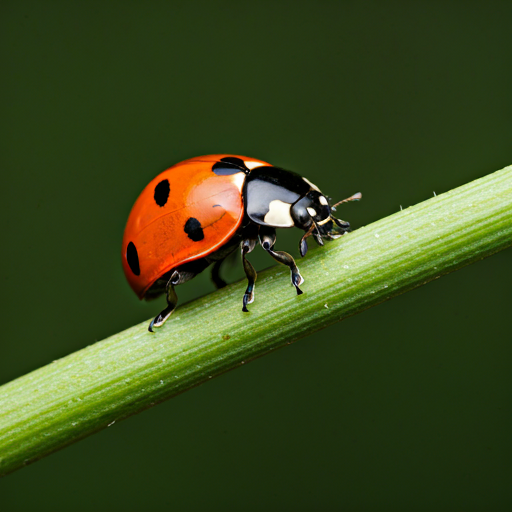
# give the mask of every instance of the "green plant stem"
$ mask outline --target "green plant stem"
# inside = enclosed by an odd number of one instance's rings
[[[52,363],[0,387],[0,474],[5,474],[36,460],[75,441],[261,355],[381,302],[512,245],[512,165],[502,170],[383,219],[315,250],[298,263],[305,280],[302,296],[296,296],[291,286],[288,269],[280,266],[261,273],[256,286],[256,302],[250,306],[250,313],[242,313],[240,305],[246,283],[240,282],[180,307],[165,325],[153,335],[149,333],[145,322]]]

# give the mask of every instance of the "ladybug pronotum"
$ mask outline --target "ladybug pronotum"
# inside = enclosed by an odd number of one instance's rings
[[[312,236],[318,244],[323,245],[323,239],[335,239],[349,231],[350,224],[331,215],[334,207],[341,203],[361,199],[360,192],[330,207],[328,200],[314,184],[297,174],[274,166],[264,161],[237,155],[220,154],[197,157],[178,163],[160,174],[147,185],[133,206],[125,229],[122,247],[123,269],[130,285],[140,299],[151,299],[165,292],[168,306],[149,324],[149,331],[162,326],[176,308],[177,298],[175,287],[191,279],[213,263],[212,280],[219,289],[226,285],[219,273],[221,264],[227,256],[240,247],[244,271],[249,282],[243,298],[243,311],[248,312],[247,305],[253,302],[256,271],[246,257],[258,243],[278,262],[289,267],[292,281],[298,295],[302,293],[300,286],[304,281],[292,256],[286,252],[274,250],[277,228],[297,227],[305,232],[299,243],[300,255],[304,256],[307,251],[307,238]]]

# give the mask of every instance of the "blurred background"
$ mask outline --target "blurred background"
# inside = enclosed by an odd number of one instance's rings
[[[504,2],[193,1],[2,1],[0,9],[1,131],[2,282],[0,384],[10,380],[157,314],[163,302],[140,303],[125,281],[120,262],[121,235],[132,204],[147,182],[167,167],[191,156],[224,152],[253,156],[306,175],[336,201],[360,190],[365,200],[343,207],[343,215],[355,228],[512,164],[512,2]],[[1,511],[136,511],[161,509],[187,511],[410,510],[510,510],[512,502],[511,248],[279,350],[75,444],[0,480]],[[179,289],[181,303],[214,290],[207,272]],[[279,236],[279,247],[297,254],[298,231]],[[251,260],[259,270],[272,264],[259,249]],[[240,263],[224,274],[231,281],[243,277]]]

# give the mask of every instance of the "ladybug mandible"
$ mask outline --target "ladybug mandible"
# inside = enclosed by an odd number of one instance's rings
[[[177,303],[176,286],[190,280],[213,263],[212,280],[219,289],[226,285],[218,273],[225,258],[237,248],[241,248],[243,267],[249,283],[243,298],[243,311],[248,312],[247,305],[253,302],[256,271],[246,257],[258,243],[277,261],[289,267],[291,272],[291,280],[298,294],[303,294],[299,287],[304,281],[292,256],[284,251],[274,251],[276,228],[297,227],[305,231],[299,243],[300,255],[304,256],[307,251],[307,238],[312,236],[319,245],[323,245],[323,238],[334,239],[349,231],[350,223],[334,218],[330,212],[341,203],[361,199],[360,192],[330,207],[328,200],[314,184],[297,174],[280,168],[263,161],[242,156],[221,154],[197,157],[178,163],[160,174],[147,185],[133,206],[125,229],[122,247],[122,263],[128,282],[139,298],[151,299],[165,292],[168,306],[149,324],[149,331],[162,326],[176,308]]]

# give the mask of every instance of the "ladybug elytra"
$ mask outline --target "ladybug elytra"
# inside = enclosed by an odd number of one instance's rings
[[[299,243],[300,255],[304,256],[307,251],[307,238],[312,236],[318,244],[323,245],[323,239],[335,239],[349,231],[349,223],[335,218],[332,214],[334,207],[341,203],[361,199],[359,192],[331,207],[328,200],[315,185],[298,174],[273,166],[267,162],[238,155],[207,155],[180,162],[160,174],[147,185],[133,206],[125,229],[122,248],[123,269],[130,285],[140,299],[151,299],[165,292],[168,306],[149,324],[149,331],[162,326],[177,306],[176,286],[187,282],[213,263],[212,280],[219,289],[226,285],[219,273],[221,264],[227,256],[240,246],[244,270],[249,283],[243,297],[243,311],[248,312],[247,305],[253,302],[256,271],[246,257],[259,243],[276,261],[290,267],[292,283],[298,294],[303,293],[299,287],[304,281],[292,256],[284,251],[274,251],[276,228],[298,227],[305,232]]]

